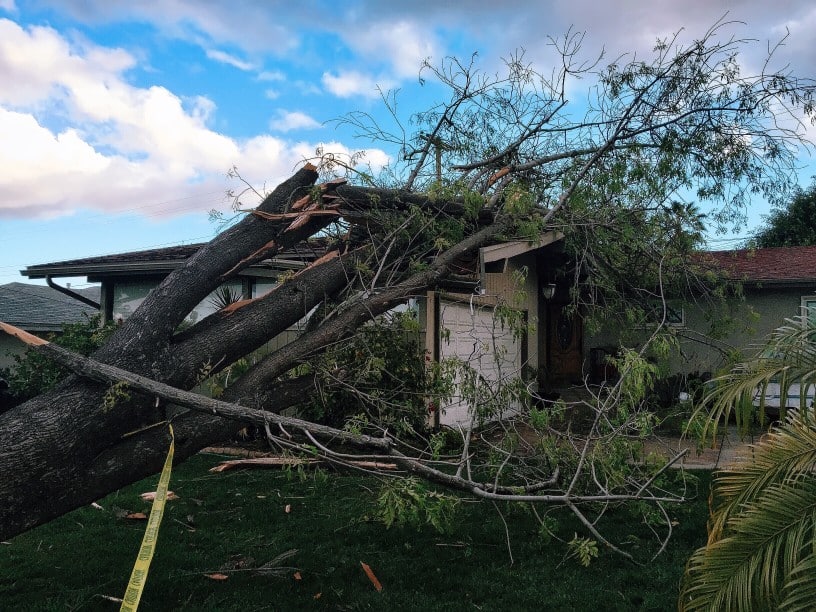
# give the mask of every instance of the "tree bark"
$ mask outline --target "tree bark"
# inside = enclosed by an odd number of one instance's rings
[[[276,188],[258,209],[264,215],[249,215],[204,246],[179,269],[169,275],[93,357],[97,361],[182,389],[193,388],[204,363],[227,365],[244,356],[303,317],[314,306],[348,285],[360,250],[327,257],[295,275],[266,296],[230,306],[180,334],[174,333],[189,311],[217,287],[249,265],[303,241],[336,218],[309,212],[317,206],[342,207],[360,219],[371,206],[398,211],[423,204],[439,215],[464,210],[459,203],[437,204],[420,195],[397,191],[361,189],[331,183],[314,192],[312,186],[318,174],[308,165]],[[0,416],[0,499],[6,500],[0,507],[0,538],[7,538],[52,519],[160,469],[166,449],[166,433],[153,427],[134,433],[156,418],[153,399],[136,395],[126,409],[103,410],[107,385],[72,377],[50,391]],[[275,411],[288,404],[275,377],[330,342],[349,336],[360,324],[410,296],[420,294],[447,275],[456,256],[475,250],[498,233],[503,224],[488,225],[475,240],[465,241],[429,269],[382,293],[355,301],[343,313],[307,335],[304,343],[295,343],[274,360],[275,367],[260,367],[228,391],[228,398]],[[185,413],[174,420],[177,462],[222,439],[237,427],[213,416]],[[314,197],[323,198],[303,208],[299,219],[293,220],[281,212]],[[303,397],[311,387],[302,381]],[[493,215],[485,214],[482,221],[489,222]]]

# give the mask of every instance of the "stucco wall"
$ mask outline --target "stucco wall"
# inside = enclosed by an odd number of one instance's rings
[[[728,364],[728,359],[738,352],[749,354],[770,333],[785,322],[786,318],[799,315],[801,311],[802,297],[816,295],[816,286],[788,289],[775,288],[745,289],[743,299],[731,299],[725,307],[724,313],[731,319],[725,326],[721,321],[711,326],[714,315],[710,304],[683,304],[684,324],[678,327],[679,349],[673,353],[670,362],[671,371],[682,373],[716,373]],[[593,335],[586,335],[584,345],[586,369],[588,373],[591,349],[599,347],[617,348],[623,344],[633,346],[649,337],[646,331],[624,335],[629,337],[624,340],[618,331],[606,328]]]

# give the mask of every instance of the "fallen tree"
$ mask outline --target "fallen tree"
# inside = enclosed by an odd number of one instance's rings
[[[492,457],[478,466],[471,429],[461,432],[456,458],[437,468],[433,449],[404,446],[391,434],[354,433],[276,415],[312,394],[319,377],[297,371],[322,352],[354,335],[360,326],[411,297],[424,294],[456,270],[458,261],[501,239],[537,237],[546,231],[562,232],[573,276],[575,308],[632,316],[643,305],[672,291],[683,295],[703,287],[686,263],[703,230],[697,209],[677,202],[680,191],[694,189],[698,198],[719,202],[717,222],[738,221],[752,193],[781,198],[792,183],[796,147],[805,144],[800,117],[812,109],[813,84],[777,72],[741,77],[735,62],[743,41],[722,40],[722,24],[684,48],[675,40],[659,43],[651,63],[634,61],[600,70],[578,63],[579,42],[572,36],[561,43],[563,67],[547,80],[518,56],[507,62],[507,75],[491,77],[453,59],[426,69],[452,93],[449,101],[415,117],[418,133],[406,137],[393,106],[396,129],[391,132],[361,113],[344,118],[363,134],[396,146],[401,152],[385,187],[334,157],[322,155],[317,166],[307,163],[161,283],[90,360],[81,364],[59,354],[79,372],[52,390],[0,416],[0,539],[11,537],[160,469],[168,444],[158,407],[168,402],[191,409],[173,416],[178,461],[225,437],[238,421],[258,423],[281,448],[306,447],[340,463],[349,458],[333,442],[364,449],[353,457],[386,457],[418,476],[485,497],[566,505],[601,540],[580,504],[644,499],[657,503],[683,498],[653,488],[664,467],[637,467],[624,479],[608,461],[624,457],[626,433],[641,432],[637,412],[642,397],[646,346],[621,365],[621,381],[589,406],[594,416],[582,436],[560,430],[545,410],[526,413],[527,425],[552,443],[544,449],[521,438],[522,449],[495,443]],[[247,267],[320,233],[335,237],[329,253],[261,297],[232,304],[188,329],[180,328],[187,314],[212,291]],[[301,338],[258,361],[215,401],[185,391],[262,345],[319,306]],[[567,107],[566,84],[578,75],[595,74],[598,83],[581,121]],[[135,391],[112,399],[112,382],[124,382]],[[321,171],[335,174],[319,182]],[[288,436],[293,427],[301,440]]]

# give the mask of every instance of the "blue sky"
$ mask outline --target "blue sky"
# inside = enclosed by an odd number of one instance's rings
[[[376,167],[386,164],[394,151],[355,141],[351,132],[329,121],[357,109],[378,115],[384,111],[377,91],[400,88],[400,107],[406,115],[438,99],[433,84],[418,85],[420,61],[452,55],[466,57],[476,50],[487,70],[518,47],[545,72],[551,57],[545,38],[573,29],[586,32],[585,51],[588,58],[604,47],[609,58],[624,52],[648,53],[656,39],[685,27],[689,37],[699,34],[727,12],[736,36],[757,38],[756,53],[743,59],[749,69],[771,41],[791,32],[779,57],[801,76],[812,76],[816,53],[811,34],[816,26],[816,3],[805,0],[754,1],[671,0],[600,2],[593,0],[512,1],[314,2],[164,0],[160,2],[98,0],[0,1],[0,283],[25,280],[18,271],[30,264],[207,240],[218,230],[208,217],[209,209],[230,210],[225,191],[240,186],[225,175],[234,165],[253,186],[272,188],[319,147],[341,153],[367,148],[367,162]],[[750,219],[755,224],[767,210],[765,202],[755,202]],[[802,169],[802,183],[808,185],[812,171]],[[803,151],[803,167],[812,162]]]

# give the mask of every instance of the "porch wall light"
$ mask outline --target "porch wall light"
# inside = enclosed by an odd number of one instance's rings
[[[556,287],[555,283],[549,283],[541,287],[541,293],[543,298],[548,301],[553,298],[555,293]]]

